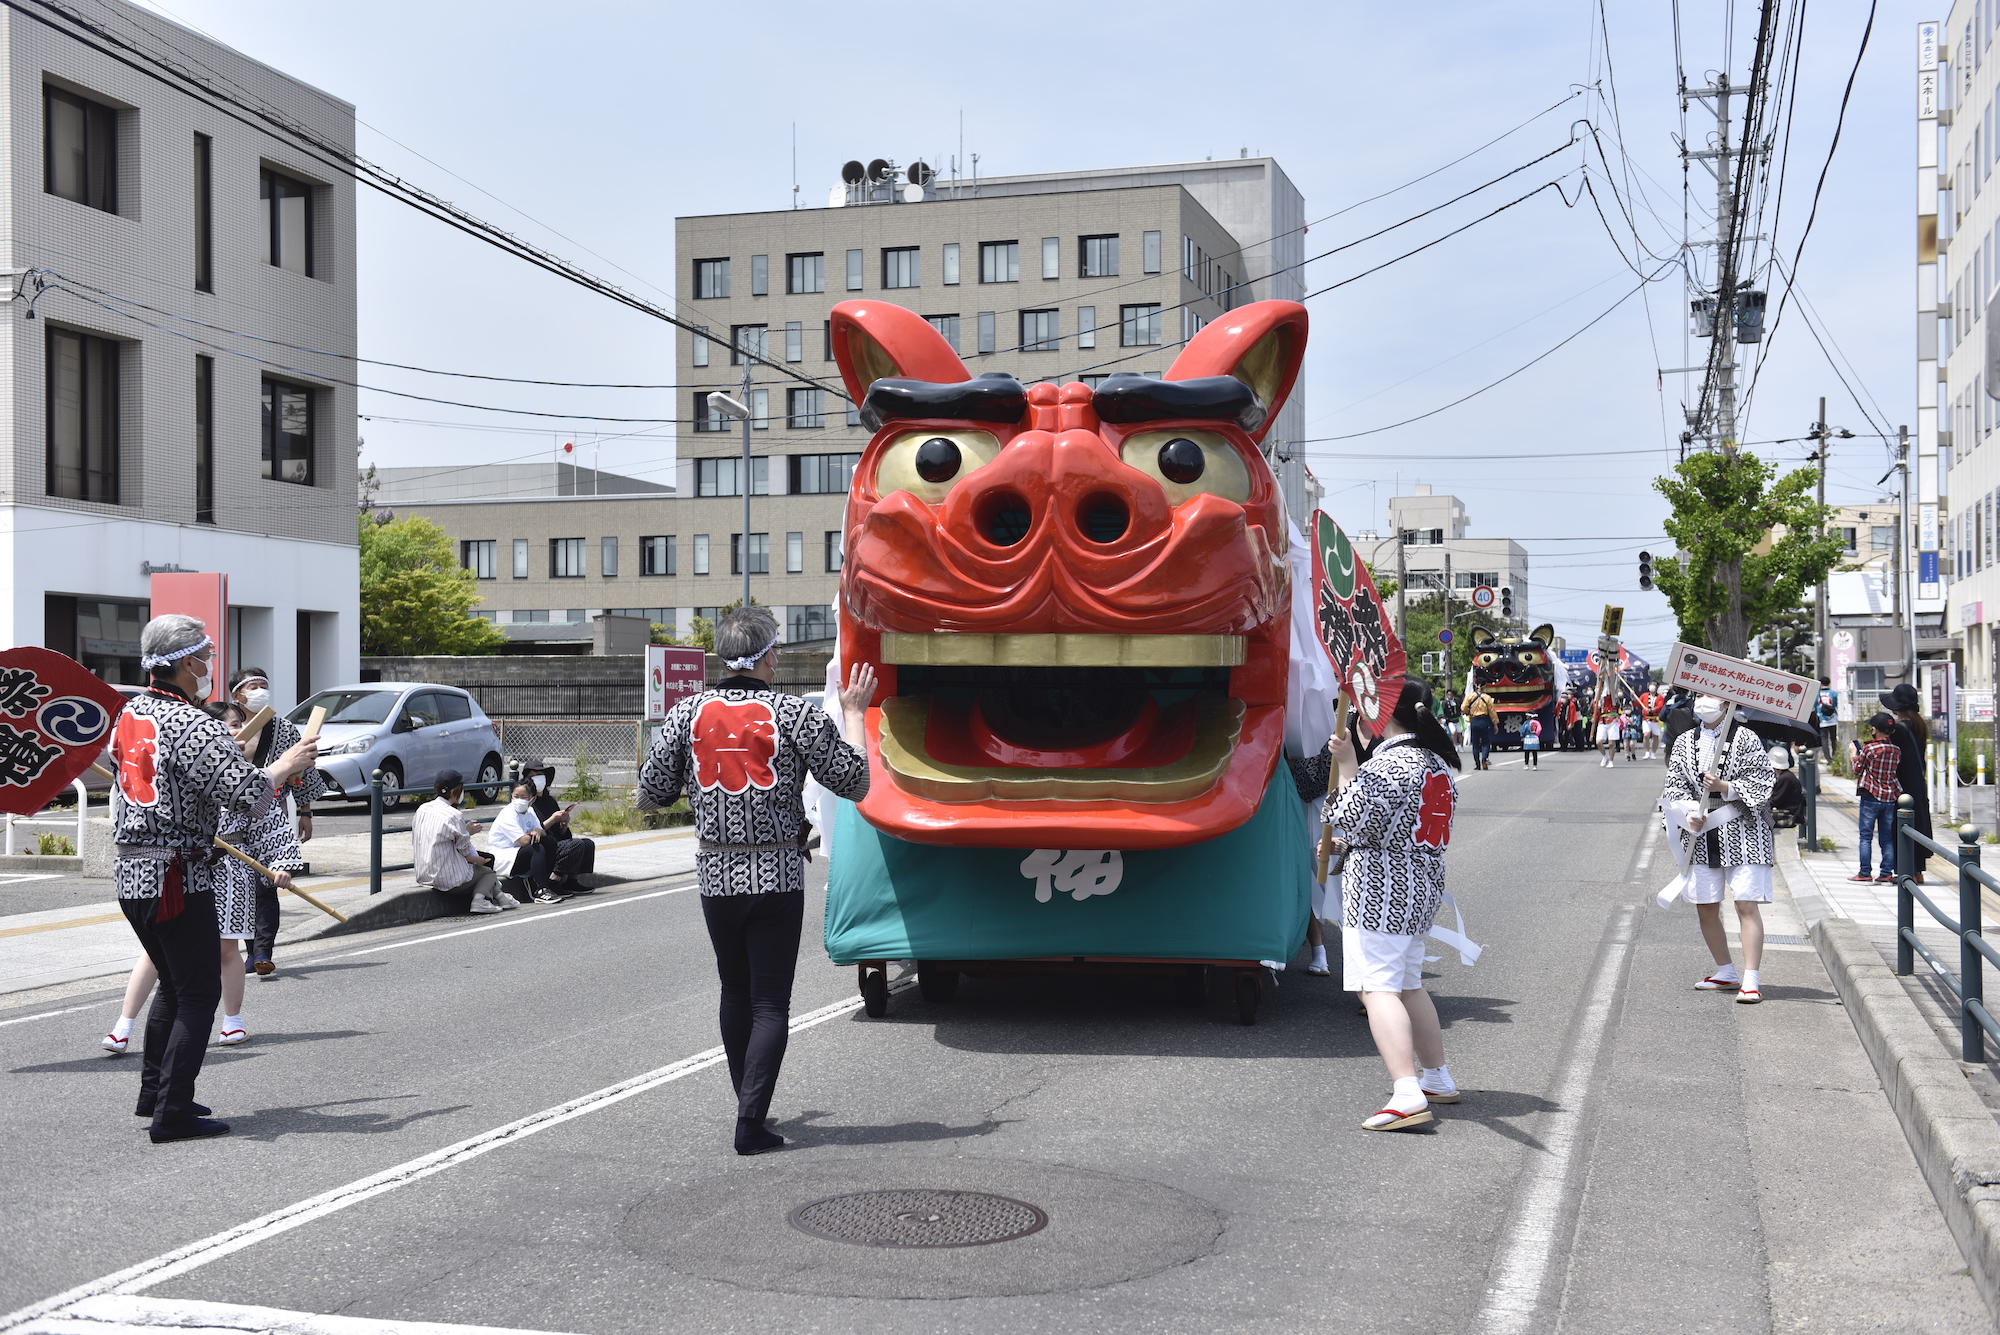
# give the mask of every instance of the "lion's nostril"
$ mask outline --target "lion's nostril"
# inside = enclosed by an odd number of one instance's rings
[[[1122,500],[1112,495],[1101,493],[1088,497],[1078,511],[1078,525],[1083,534],[1093,542],[1110,543],[1123,536],[1130,525],[1130,512]]]
[[[1033,521],[1033,513],[1027,501],[1014,492],[1001,490],[991,493],[981,499],[976,512],[977,530],[990,541],[999,546],[1012,546],[1026,538]]]

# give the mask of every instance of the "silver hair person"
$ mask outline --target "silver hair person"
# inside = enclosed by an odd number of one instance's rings
[[[201,619],[185,614],[169,613],[152,618],[142,630],[140,640],[142,669],[149,671],[160,668],[170,668],[178,661],[213,646]]]
[[[741,671],[751,669],[781,641],[775,616],[767,609],[753,606],[735,610],[723,618],[716,631],[715,642],[716,653],[724,660],[726,666]]]

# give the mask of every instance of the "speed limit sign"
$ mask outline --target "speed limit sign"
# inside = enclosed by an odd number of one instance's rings
[[[1495,591],[1491,586],[1479,585],[1472,591],[1470,599],[1473,606],[1480,609],[1487,609],[1493,606],[1496,596]]]

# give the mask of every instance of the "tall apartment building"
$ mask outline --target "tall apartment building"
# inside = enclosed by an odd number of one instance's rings
[[[149,615],[150,575],[161,568],[228,573],[232,603],[231,663],[267,667],[282,699],[358,672],[358,570],[354,515],[356,418],[351,363],[278,344],[350,353],[356,348],[354,184],[282,136],[253,128],[168,77],[148,77],[156,53],[351,148],[355,111],[347,104],[123,0],[68,0],[68,8],[135,49],[125,62],[79,39],[53,11],[0,10],[0,70],[6,107],[0,245],[14,298],[0,327],[0,371],[12,400],[0,462],[0,636],[69,652],[112,681],[138,680],[138,631]]]
[[[1360,533],[1354,539],[1357,550],[1380,577],[1394,577],[1400,555],[1412,591],[1450,588],[1453,598],[1469,607],[1472,594],[1481,586],[1495,589],[1494,616],[1501,612],[1501,590],[1510,591],[1513,619],[1530,621],[1528,552],[1517,543],[1505,538],[1471,538],[1469,534],[1470,521],[1460,497],[1436,493],[1429,484],[1417,484],[1410,495],[1391,498],[1388,504],[1389,537]]]

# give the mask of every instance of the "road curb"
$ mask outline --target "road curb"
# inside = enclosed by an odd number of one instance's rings
[[[1860,927],[1849,918],[1828,916],[1810,925],[1808,932],[1873,1065],[1944,1218],[1990,1311],[2000,1314],[2000,1124],[1971,1088],[1958,1062],[1942,1049],[1935,1031]]]

